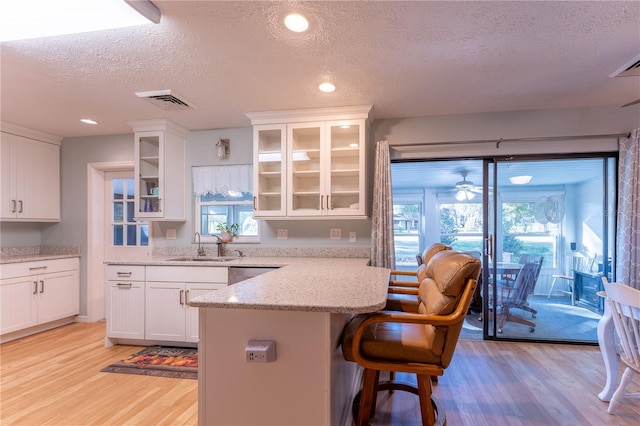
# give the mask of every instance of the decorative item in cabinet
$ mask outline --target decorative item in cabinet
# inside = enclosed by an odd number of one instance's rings
[[[135,129],[135,148],[136,186],[135,209],[136,219],[149,220],[171,220],[182,221],[186,220],[186,138],[188,130],[168,120],[146,120],[127,123]]]

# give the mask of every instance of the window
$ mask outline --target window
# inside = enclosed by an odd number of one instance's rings
[[[393,218],[394,236],[395,256],[396,268],[401,269],[405,268],[408,269],[415,268],[416,260],[416,255],[420,253],[420,233],[421,211],[421,203],[410,202],[394,201],[393,208]]]
[[[113,246],[124,247],[149,246],[149,226],[147,222],[134,220],[134,178],[114,178],[112,181],[112,198],[111,202],[112,206],[111,224],[112,236],[111,240]]]
[[[443,203],[439,204],[439,212],[440,242],[452,246],[453,250],[464,251],[478,251],[482,252],[482,231],[483,218],[482,203],[457,202],[459,203]]]
[[[201,241],[208,242],[217,242],[220,232],[219,225],[224,224],[230,227],[233,223],[238,225],[238,230],[233,242],[259,242],[259,224],[253,217],[252,165],[244,165],[212,166],[193,166],[192,171],[195,199],[195,206],[194,210],[196,230],[201,236]]]
[[[503,235],[502,246],[502,253],[509,253],[511,260],[517,262],[521,254],[525,253],[529,254],[540,255],[544,256],[543,267],[556,267],[558,243],[561,233],[561,223],[551,223],[546,220],[541,221],[536,219],[536,208],[537,202],[502,202],[502,231]]]
[[[219,224],[225,224],[229,226],[235,223],[239,226],[237,237],[234,238],[234,242],[259,242],[259,226],[258,221],[253,218],[253,194],[248,192],[236,193],[231,192],[226,195],[209,193],[205,195],[196,196],[196,204],[195,208],[197,229],[201,236],[202,241],[215,242],[220,232],[217,228]]]

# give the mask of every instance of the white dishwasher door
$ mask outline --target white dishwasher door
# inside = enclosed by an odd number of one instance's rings
[[[229,285],[242,281],[273,270],[278,269],[277,267],[251,267],[233,266],[229,266]]]

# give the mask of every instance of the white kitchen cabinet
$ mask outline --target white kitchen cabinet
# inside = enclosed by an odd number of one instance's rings
[[[107,338],[144,339],[145,329],[145,266],[139,265],[108,265],[107,270],[107,291],[106,304]]]
[[[247,114],[254,126],[254,213],[256,217],[269,218],[285,217],[294,218],[366,218],[366,147],[371,106],[352,107],[253,113]]]
[[[0,135],[1,139],[0,160],[1,190],[0,213],[2,221],[45,222],[60,221],[60,148],[59,143],[53,143],[2,131]],[[3,124],[3,129],[8,127]]]
[[[64,319],[63,323],[72,322],[74,317],[79,314],[79,258],[67,258],[51,260],[17,263],[3,265],[0,275],[0,289],[1,311],[0,333],[3,337],[3,341],[10,340],[4,337],[10,333],[24,332],[14,337],[20,337],[46,329],[48,324],[53,324],[57,321]]]
[[[228,268],[224,267],[162,266],[146,266],[145,315],[145,340],[184,342],[198,342],[198,309],[187,305],[187,301],[194,297],[227,287],[228,280]]]
[[[135,215],[137,219],[147,220],[186,221],[186,138],[188,130],[168,120],[145,120],[129,122],[135,132],[134,138],[135,166]]]

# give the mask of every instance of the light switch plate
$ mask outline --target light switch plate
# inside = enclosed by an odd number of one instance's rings
[[[356,232],[352,231],[350,232],[349,233],[349,242],[351,243],[355,243],[356,241]]]
[[[330,239],[333,240],[337,240],[341,239],[341,229],[330,229]]]
[[[288,238],[288,230],[286,229],[277,229],[277,239],[280,240],[287,240]]]

